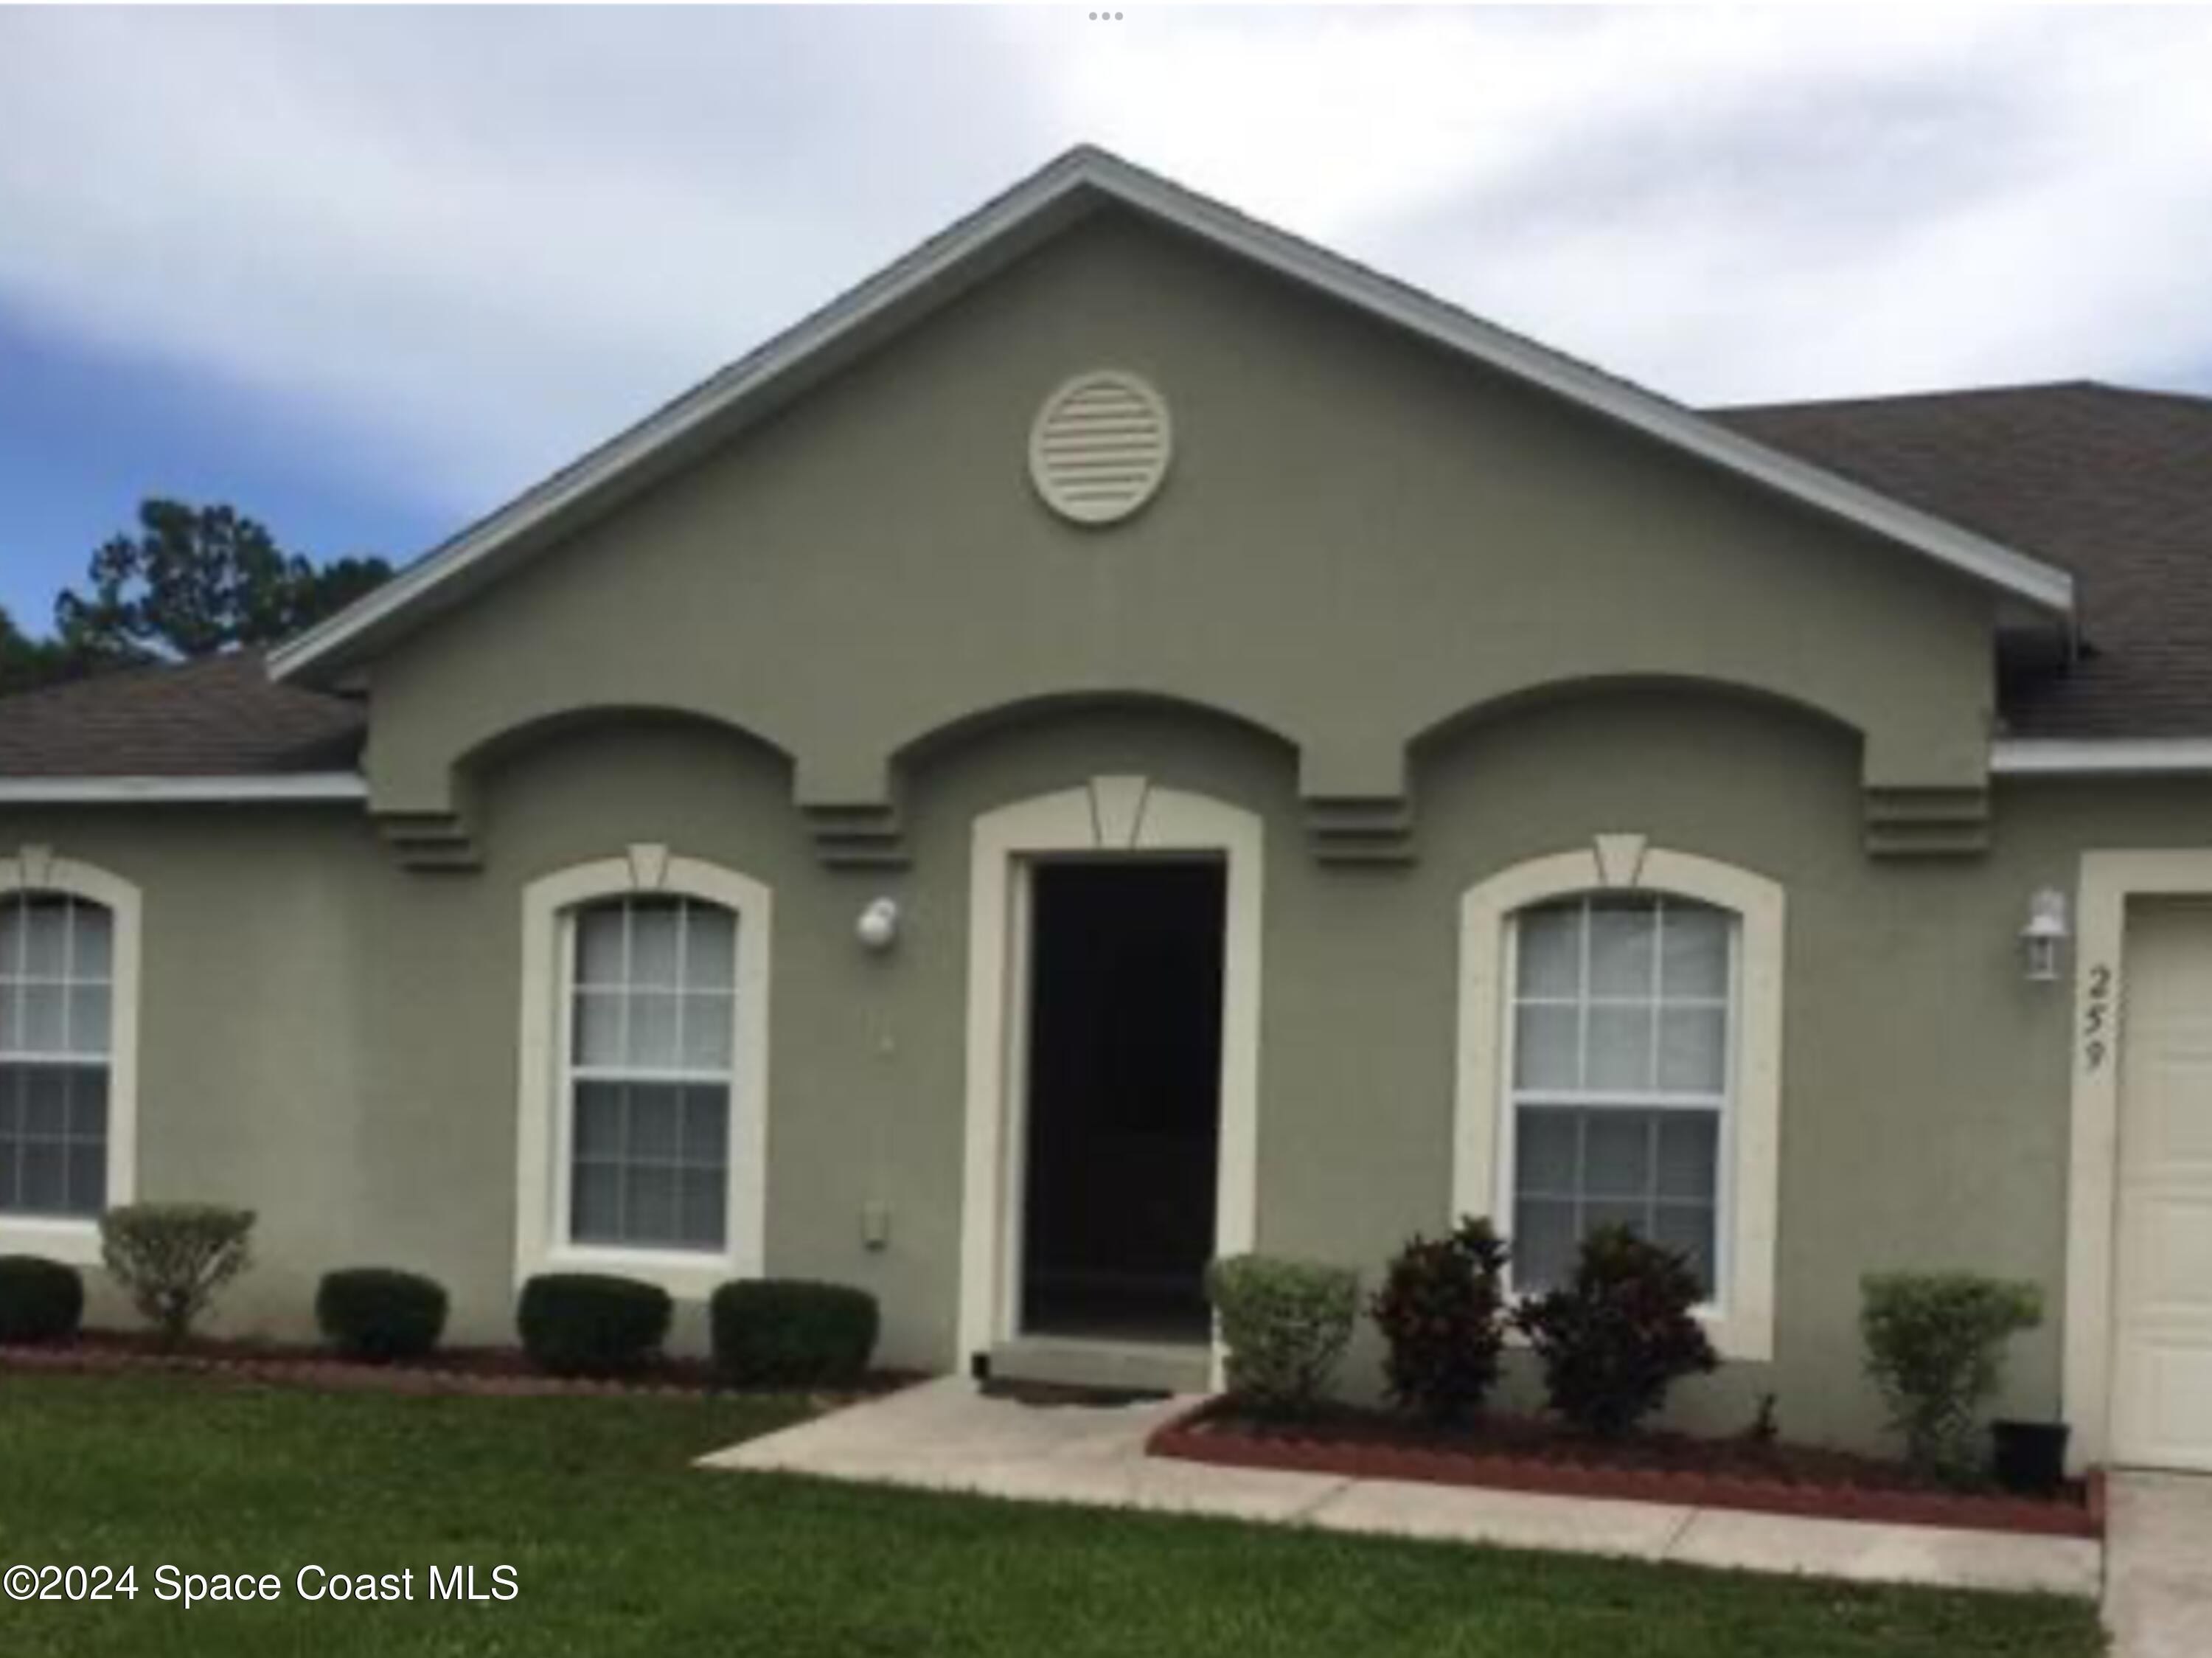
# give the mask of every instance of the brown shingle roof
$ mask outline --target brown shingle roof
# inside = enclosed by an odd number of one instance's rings
[[[1710,418],[2074,572],[2088,655],[2069,674],[2008,686],[2003,711],[2009,730],[2026,736],[2212,735],[2212,400],[2080,382],[1903,397],[1718,410]],[[358,701],[270,681],[260,653],[249,651],[184,664],[136,668],[0,699],[0,777],[226,776],[345,769],[356,764],[366,721]]]
[[[240,652],[189,662],[129,668],[0,698],[0,777],[183,777],[263,774],[349,769],[357,759],[365,723],[364,709],[353,699],[270,682],[260,652]]]
[[[2011,733],[2031,736],[2212,735],[2212,399],[2076,382],[1915,396],[1714,411],[1711,418],[2066,569],[2076,576],[2079,625],[2089,653],[2069,672],[2007,686],[2002,714]]]

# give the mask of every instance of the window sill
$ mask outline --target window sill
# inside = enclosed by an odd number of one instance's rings
[[[96,1220],[0,1214],[0,1253],[36,1255],[75,1266],[99,1266],[102,1262],[100,1235]]]
[[[745,1275],[731,1254],[600,1246],[559,1245],[540,1252],[534,1261],[525,1263],[525,1275],[563,1272],[597,1272],[628,1277],[658,1285],[678,1300],[704,1301],[719,1286]]]

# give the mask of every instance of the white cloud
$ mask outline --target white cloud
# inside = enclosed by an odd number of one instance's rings
[[[1689,399],[1813,395],[2080,373],[2170,380],[2212,366],[2212,314],[2199,296],[2212,256],[2212,130],[2195,71],[2212,57],[2212,15],[1954,10],[1134,12],[1110,25],[1058,8],[1012,13],[0,13],[0,303],[55,330],[253,387],[395,488],[459,514],[491,503],[800,314],[1073,140],[1093,138],[1629,376]]]

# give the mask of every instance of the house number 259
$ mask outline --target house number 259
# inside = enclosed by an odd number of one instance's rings
[[[2093,1072],[2100,1070],[2108,1056],[2112,1012],[2112,968],[2100,962],[2091,966],[2087,976],[2087,993],[2082,1017],[2082,1051],[2087,1070]]]

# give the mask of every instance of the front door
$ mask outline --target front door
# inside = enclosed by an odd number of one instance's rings
[[[2130,907],[2126,933],[2127,990],[2124,1012],[2114,1308],[2116,1340],[2112,1429],[2114,1458],[2121,1464],[2212,1471],[2212,904],[2173,900]]]
[[[1211,1332],[1202,1276],[1216,1243],[1226,867],[1219,857],[1041,860],[1030,867],[1028,1011],[1018,1324],[1022,1334],[1129,1341],[1206,1343]]]

